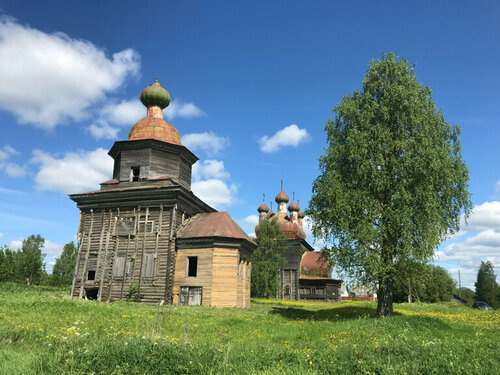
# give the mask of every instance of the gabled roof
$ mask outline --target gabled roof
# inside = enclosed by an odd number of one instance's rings
[[[181,239],[194,238],[221,237],[241,239],[247,240],[253,242],[250,238],[229,215],[227,212],[215,212],[211,213],[204,213],[198,214],[193,217],[183,226],[177,231],[177,238]]]

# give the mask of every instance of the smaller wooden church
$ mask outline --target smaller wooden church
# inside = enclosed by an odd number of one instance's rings
[[[128,135],[128,140],[115,142],[108,154],[114,159],[113,178],[101,184],[100,190],[70,195],[71,199],[76,202],[80,212],[78,229],[79,249],[71,293],[72,297],[92,299],[106,302],[126,300],[133,291],[136,299],[146,303],[172,303],[186,305],[203,305],[225,307],[248,307],[250,302],[251,256],[256,245],[226,212],[218,212],[194,195],[191,189],[191,169],[198,158],[182,144],[179,132],[163,118],[162,110],[170,104],[170,94],[156,81],[142,91],[140,98],[147,109],[147,115],[133,126]]]
[[[292,201],[288,207],[288,215],[286,205],[289,201],[288,195],[284,192],[282,182],[280,192],[276,195],[275,200],[278,205],[278,210],[276,214],[264,202],[258,207],[259,217],[259,222],[267,218],[276,217],[281,229],[287,236],[287,249],[284,255],[285,265],[279,269],[280,286],[276,298],[294,300],[309,300],[329,302],[340,302],[341,298],[340,292],[341,280],[331,278],[328,262],[322,259],[319,252],[315,250],[306,240],[306,236],[303,227],[304,214],[295,200],[295,193]]]

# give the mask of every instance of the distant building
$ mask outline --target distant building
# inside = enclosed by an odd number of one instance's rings
[[[288,195],[283,190],[283,184],[281,190],[274,199],[279,206],[276,214],[264,202],[258,207],[259,217],[259,222],[267,218],[276,217],[283,233],[288,236],[287,249],[284,255],[286,263],[279,271],[280,287],[276,297],[280,299],[298,300],[303,299],[329,302],[340,301],[340,280],[329,278],[329,271],[328,262],[320,259],[319,255],[307,241],[303,228],[304,215],[294,197],[288,208],[289,214],[287,212]]]
[[[230,307],[249,307],[251,256],[256,245],[226,212],[217,212],[191,192],[191,167],[199,159],[182,144],[179,132],[163,118],[162,110],[170,104],[170,94],[156,81],[142,91],[140,98],[147,109],[147,116],[136,123],[129,132],[128,140],[115,142],[108,154],[114,159],[113,179],[102,183],[100,190],[70,195],[80,210],[78,233],[80,240],[78,256],[71,293],[72,297],[94,299],[107,302],[125,300],[132,291],[138,300],[147,303],[168,303]]]

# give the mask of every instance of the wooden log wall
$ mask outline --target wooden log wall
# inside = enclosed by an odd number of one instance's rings
[[[167,304],[172,302],[173,275],[175,270],[175,228],[182,223],[182,215],[176,206],[165,207],[160,205],[146,207],[138,206],[112,209],[90,210],[82,210],[79,231],[80,243],[71,296],[84,298],[90,294],[89,290],[98,290],[97,299],[101,301],[114,301],[126,299],[129,293],[130,284],[138,289],[141,303],[158,303],[163,299]],[[117,231],[121,220],[133,221],[130,232]],[[89,271],[95,271],[94,280],[89,280]]]

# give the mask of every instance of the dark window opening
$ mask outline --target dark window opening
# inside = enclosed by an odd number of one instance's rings
[[[87,280],[95,280],[96,271],[94,270],[90,270],[89,269],[88,274]]]
[[[198,257],[188,257],[188,277],[196,277],[197,275],[197,265]]]
[[[140,167],[138,166],[134,167],[131,167],[131,181],[139,181],[140,171]]]
[[[290,288],[291,290],[290,286],[286,285],[288,286],[285,286],[284,290],[284,294],[285,296],[289,296],[290,294]]]
[[[98,294],[99,289],[98,288],[95,288],[91,289],[86,289],[85,298],[89,300],[97,300]]]

